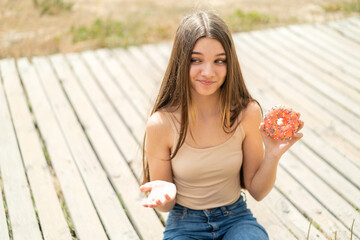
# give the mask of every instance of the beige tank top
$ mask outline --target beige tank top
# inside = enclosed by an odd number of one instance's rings
[[[234,203],[239,198],[241,193],[240,178],[240,170],[243,158],[242,148],[242,144],[244,137],[244,132],[240,123],[232,136],[223,143],[212,147],[202,149],[192,147],[185,142],[181,147],[176,155],[172,160],[172,165],[173,179],[177,189],[176,203],[189,208],[198,210],[214,208]],[[168,117],[170,122],[175,133],[175,137],[172,152],[174,151],[179,137],[178,131],[175,125],[174,120],[170,113],[165,112]]]

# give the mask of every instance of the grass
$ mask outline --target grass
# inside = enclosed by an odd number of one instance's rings
[[[354,13],[360,13],[360,0],[354,0],[347,2],[341,1],[330,3],[326,5],[322,5],[322,8],[327,12],[343,12],[347,14]]]
[[[136,31],[133,27],[131,23],[127,23],[119,21],[107,20],[103,20],[98,18],[89,26],[83,25],[79,27],[71,26],[70,32],[72,35],[72,39],[73,43],[76,43],[90,40],[98,42],[99,47],[106,47],[119,46],[124,47],[130,44],[135,44],[136,40],[132,36],[137,33],[134,32]]]
[[[309,240],[310,235],[310,231],[312,224],[313,226],[313,222],[311,219],[310,222],[308,230],[307,237],[306,239]],[[354,239],[353,238],[353,229],[355,221],[355,219],[353,219],[352,225],[350,230],[351,230],[350,240]],[[334,240],[337,240],[337,232],[335,232],[334,235]]]
[[[75,44],[82,42],[93,41],[95,46],[93,47],[105,47],[109,48],[116,47],[126,47],[132,45],[136,45],[160,41],[162,39],[171,39],[173,34],[174,29],[169,28],[165,23],[157,22],[155,23],[147,22],[145,18],[140,18],[140,17],[135,20],[130,18],[122,21],[97,18],[89,25],[84,25],[78,26],[72,25],[69,32],[71,34],[72,42]],[[276,17],[254,11],[245,13],[242,9],[237,9],[236,11],[224,17],[232,32],[246,31],[260,28],[270,24],[279,22]]]
[[[55,15],[63,11],[69,11],[72,9],[73,5],[73,3],[66,3],[62,0],[33,0],[34,6],[40,10],[40,14],[42,15],[46,14],[51,15]]]
[[[81,4],[75,8],[76,1],[60,0],[34,0],[30,1],[16,0],[4,6],[9,8],[0,18],[6,26],[4,30],[15,31],[19,34],[5,34],[4,40],[0,46],[0,58],[49,55],[60,52],[64,53],[81,51],[102,48],[126,47],[130,45],[135,45],[157,43],[165,41],[172,41],[180,19],[187,13],[197,7],[193,4],[170,6],[171,2],[159,5],[154,1],[141,1],[137,3],[125,3],[120,6],[114,4],[114,8],[119,8],[118,12],[106,10],[109,6],[100,2],[91,2],[83,8]],[[216,9],[216,10],[228,24],[229,28],[233,32],[249,31],[300,23],[307,22],[303,17],[290,11],[270,11],[264,7],[250,7],[246,5],[234,4],[231,6],[225,5]],[[345,12],[360,14],[360,0],[334,1],[326,0],[322,7],[324,11],[317,13],[326,19],[334,16],[333,11],[342,16],[347,16]],[[109,14],[101,14],[104,8]],[[203,4],[201,8],[206,9],[208,4]],[[100,5],[102,10],[97,10]],[[31,33],[38,31],[35,35]]]
[[[255,29],[258,29],[264,26],[269,24],[278,22],[278,18],[275,16],[271,16],[267,14],[260,13],[256,11],[245,12],[241,9],[236,9],[233,13],[228,15],[229,16],[225,16],[225,20],[227,23],[232,32],[245,31],[247,31]]]
[[[11,239],[13,238],[12,227],[10,220],[9,213],[5,196],[3,182],[1,176],[1,171],[0,174],[0,197],[2,198],[3,202],[6,220],[7,225],[8,229],[9,238]],[[1,205],[0,208],[2,207]]]
[[[110,19],[105,19],[97,18],[89,25],[84,25],[78,26],[72,25],[69,31],[73,43],[76,44],[82,42],[86,42],[93,41],[93,48],[100,48],[104,47],[108,48],[121,47],[126,47],[159,41],[159,39],[165,39],[174,33],[165,25],[147,24],[145,19],[141,18],[131,19],[130,18],[122,21]]]

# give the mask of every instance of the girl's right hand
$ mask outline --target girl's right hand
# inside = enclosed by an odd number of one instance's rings
[[[169,203],[174,203],[176,195],[176,188],[175,184],[169,182],[158,180],[154,181],[151,181],[139,187],[142,192],[150,192],[148,196],[142,203],[143,206],[146,207],[154,208],[158,207],[165,206]]]

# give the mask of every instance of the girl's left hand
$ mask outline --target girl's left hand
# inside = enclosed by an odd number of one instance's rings
[[[269,137],[264,131],[264,123],[261,123],[259,129],[261,133],[265,147],[265,155],[271,157],[278,159],[293,145],[300,139],[303,137],[303,134],[299,132],[303,127],[305,123],[301,120],[299,120],[299,127],[297,131],[292,137],[290,140],[281,141],[279,140],[275,140]],[[300,113],[298,113],[298,117],[300,118]]]
[[[155,208],[161,206],[163,206],[174,201],[175,201],[176,193],[176,187],[174,183],[159,180],[155,180],[147,183],[139,187],[142,192],[149,192],[149,194],[147,198],[143,200],[142,206],[146,207]]]

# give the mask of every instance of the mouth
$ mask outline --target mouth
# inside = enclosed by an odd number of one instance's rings
[[[216,82],[213,81],[199,80],[198,80],[200,83],[207,86],[212,84]]]

